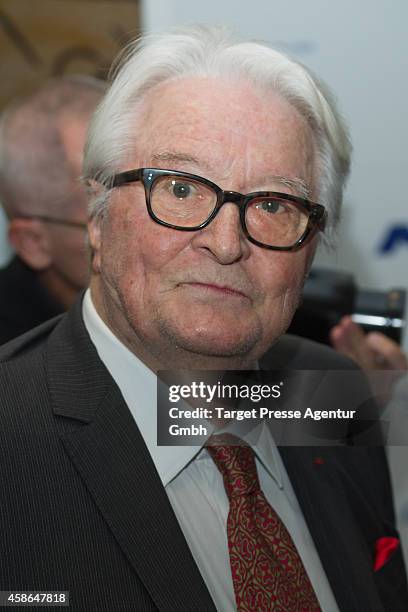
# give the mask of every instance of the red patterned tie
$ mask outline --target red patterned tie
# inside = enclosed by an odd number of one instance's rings
[[[230,505],[227,523],[227,530],[230,560],[237,610],[241,612],[321,612],[315,593],[296,548],[285,526],[277,514],[269,504],[260,488],[255,462],[254,454],[251,448],[238,438],[229,434],[225,434],[218,436],[213,436],[207,449],[222,474]]]

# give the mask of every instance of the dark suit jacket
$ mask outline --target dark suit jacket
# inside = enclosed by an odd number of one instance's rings
[[[45,324],[6,345],[0,352],[1,391],[0,396],[0,590],[69,590],[72,610],[125,610],[174,612],[193,611],[214,611],[215,607],[193,559],[140,433],[116,385],[101,362],[83,324],[79,303],[69,313]],[[383,450],[359,448],[287,448],[282,450],[282,456],[341,612],[400,612],[408,610],[408,597],[401,553],[397,551],[382,569],[373,573],[374,544],[381,536],[394,536],[392,502]],[[293,368],[350,367],[349,363],[325,347],[292,337],[282,339],[265,358]],[[324,463],[314,461],[316,454],[323,455]]]
[[[7,342],[64,311],[63,307],[53,299],[39,281],[37,273],[24,264],[18,257],[14,257],[8,265],[0,270],[0,344]]]

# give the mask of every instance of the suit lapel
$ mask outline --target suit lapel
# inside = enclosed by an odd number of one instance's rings
[[[168,611],[187,609],[215,611],[215,607],[194,561],[147,448],[118,388],[100,361],[83,325],[79,305],[61,321],[49,340],[47,355],[47,373],[55,414],[82,421],[83,425],[60,436],[65,449],[84,482],[122,550],[142,581],[159,610]]]
[[[346,612],[359,612],[364,609],[373,612],[383,612],[383,607],[378,597],[367,547],[350,508],[350,501],[346,495],[336,467],[333,450],[329,448],[297,447],[281,447],[280,452],[312,537],[340,610]],[[336,450],[347,451],[352,449],[341,448]]]

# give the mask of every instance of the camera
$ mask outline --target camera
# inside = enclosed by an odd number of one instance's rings
[[[330,345],[329,333],[332,327],[337,324],[344,315],[351,315],[353,320],[362,326],[365,331],[379,331],[401,344],[405,322],[406,289],[393,289],[386,291],[363,290],[358,288],[353,276],[349,273],[319,268],[313,268],[305,284],[302,303],[296,312],[288,332]]]

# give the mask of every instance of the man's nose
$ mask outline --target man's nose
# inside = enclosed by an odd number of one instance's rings
[[[204,249],[215,258],[221,264],[227,265],[248,257],[250,250],[250,245],[244,235],[240,220],[239,209],[235,204],[227,202],[222,207],[213,221],[206,227],[195,234],[192,241],[194,248],[199,248]]]

